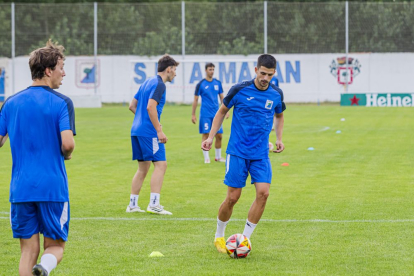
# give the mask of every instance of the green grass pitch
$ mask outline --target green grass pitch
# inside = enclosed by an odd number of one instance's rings
[[[225,170],[224,163],[204,164],[200,146],[202,137],[198,133],[198,126],[191,123],[191,106],[165,106],[162,118],[163,128],[169,140],[166,146],[168,165],[160,202],[173,213],[173,217],[161,217],[145,213],[126,214],[125,210],[129,201],[130,183],[138,164],[131,160],[129,132],[133,116],[125,106],[108,106],[101,109],[76,109],[77,138],[73,159],[67,163],[70,187],[71,213],[70,233],[63,260],[51,275],[413,275],[414,267],[414,108],[361,108],[330,106],[289,105],[285,113],[285,126],[283,138],[286,149],[282,154],[270,154],[273,170],[273,181],[267,206],[261,221],[252,236],[252,253],[246,259],[234,260],[225,255],[217,253],[213,245],[217,211],[226,194],[226,187],[222,182]],[[13,239],[8,217],[10,205],[8,201],[11,161],[9,142],[0,151],[0,275],[17,275],[20,252],[18,240]],[[246,216],[255,194],[254,187],[248,184],[234,210],[233,217],[226,230],[226,236],[243,231]],[[140,208],[146,208],[149,200],[149,180],[144,183],[139,202]],[[231,118],[224,123],[224,150],[230,133]],[[148,258],[149,253],[160,250],[166,257],[160,258]],[[289,163],[288,168],[280,165],[285,162]],[[270,137],[274,141],[276,136],[273,132]]]

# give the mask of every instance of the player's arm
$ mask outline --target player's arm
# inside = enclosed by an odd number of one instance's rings
[[[147,107],[147,110],[152,124],[157,132],[158,139],[160,143],[166,143],[168,139],[167,138],[165,134],[163,133],[161,124],[160,123],[158,119],[158,115],[157,108],[158,103],[157,101],[153,99],[149,99]]]
[[[133,98],[130,103],[129,108],[129,109],[134,115],[136,112],[138,101],[137,99]]]
[[[6,136],[1,136],[0,134],[0,148],[4,145],[7,140],[8,136],[8,134],[4,135]]]
[[[194,98],[194,100],[192,106],[192,120],[193,124],[196,124],[196,109],[198,104],[198,100],[199,96],[195,95]]]
[[[282,113],[276,114],[275,117],[276,117],[275,124],[276,142],[276,150],[274,150],[274,152],[279,153],[283,151],[285,147],[282,141],[282,137],[284,124],[284,118],[283,111]]]
[[[61,136],[62,144],[61,149],[62,153],[64,156],[65,160],[70,160],[72,157],[72,153],[75,147],[75,143],[73,134],[72,130],[65,130],[61,132]]]
[[[223,122],[225,117],[229,110],[223,103],[217,112],[213,120],[212,126],[210,131],[209,136],[206,140],[202,142],[201,148],[204,150],[210,150],[212,145],[213,139],[220,128]]]
[[[221,93],[219,94],[220,100],[220,104],[223,104],[223,97],[224,99],[223,93]],[[230,114],[228,111],[225,116],[226,119],[228,119]]]

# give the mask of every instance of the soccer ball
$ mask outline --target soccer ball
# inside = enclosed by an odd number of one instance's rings
[[[273,143],[269,142],[269,151],[271,151],[275,148],[274,147]]]
[[[250,238],[248,238],[242,234],[234,234],[227,239],[226,244],[226,248],[228,255],[232,258],[244,258],[248,256],[251,250],[251,243],[249,239]]]

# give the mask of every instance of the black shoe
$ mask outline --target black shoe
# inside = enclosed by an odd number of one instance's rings
[[[48,272],[44,269],[42,265],[38,264],[37,264],[33,267],[32,271],[32,275],[41,276],[48,276]]]

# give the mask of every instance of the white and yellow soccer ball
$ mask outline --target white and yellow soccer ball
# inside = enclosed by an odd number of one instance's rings
[[[273,151],[274,147],[273,143],[269,142],[269,151]]]
[[[248,238],[242,234],[234,234],[227,239],[226,244],[226,248],[228,255],[232,258],[244,258],[248,256],[251,251],[251,243],[249,239],[250,238]]]

